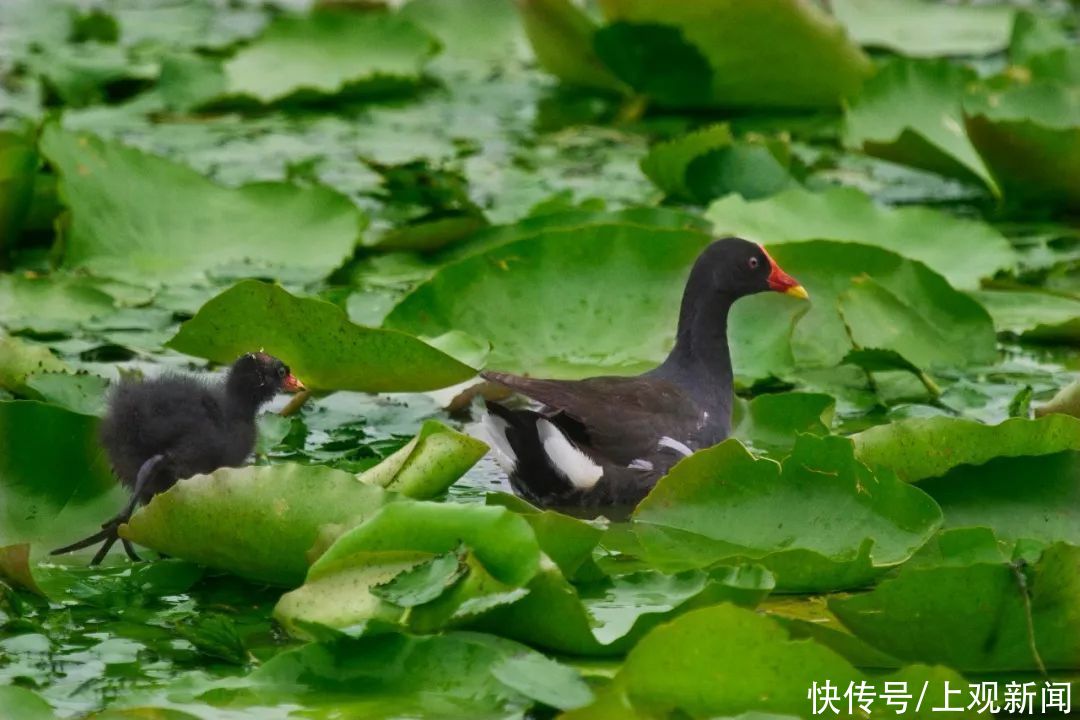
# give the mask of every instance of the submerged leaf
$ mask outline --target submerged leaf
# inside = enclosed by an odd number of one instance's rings
[[[321,300],[294,296],[277,286],[252,280],[239,283],[206,303],[167,344],[178,351],[226,363],[245,353],[262,348],[285,361],[304,383],[314,388],[370,391],[417,391],[449,386],[471,377],[475,371],[418,339],[401,332],[365,327],[351,323],[340,307]]]

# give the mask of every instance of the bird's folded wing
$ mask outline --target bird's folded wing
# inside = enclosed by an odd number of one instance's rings
[[[684,441],[699,434],[703,420],[700,408],[688,394],[675,384],[656,378],[632,377],[599,377],[573,381],[528,378],[505,373],[486,371],[480,374],[486,379],[505,386],[544,405],[548,410],[544,413],[587,452],[609,462],[626,465],[655,452],[662,438],[669,437]]]

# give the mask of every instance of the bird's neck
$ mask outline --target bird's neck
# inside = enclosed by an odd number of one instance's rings
[[[728,315],[735,298],[687,294],[683,298],[675,345],[666,359],[654,373],[689,390],[698,401],[714,410],[730,412],[732,402],[733,372],[727,335]]]
[[[232,376],[226,380],[224,388],[224,403],[227,415],[230,421],[253,422],[258,410],[265,401],[261,398],[249,384]]]

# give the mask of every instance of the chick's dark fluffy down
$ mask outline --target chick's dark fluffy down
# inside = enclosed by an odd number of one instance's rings
[[[221,466],[241,466],[254,447],[255,431],[253,420],[242,416],[230,417],[229,405],[224,398],[224,389],[219,386],[210,386],[197,379],[183,376],[167,376],[150,381],[124,380],[114,388],[109,407],[100,429],[100,439],[120,480],[131,490],[134,486],[139,470],[149,458],[163,453],[168,463],[149,480],[141,495],[147,498],[166,489],[179,479],[213,471]]]

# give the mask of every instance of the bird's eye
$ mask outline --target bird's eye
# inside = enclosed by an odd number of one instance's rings
[[[748,262],[750,269],[756,269],[759,265],[759,259],[756,257],[750,257]]]
[[[277,373],[279,378],[284,378],[288,373],[288,369],[282,365],[278,367]]]

